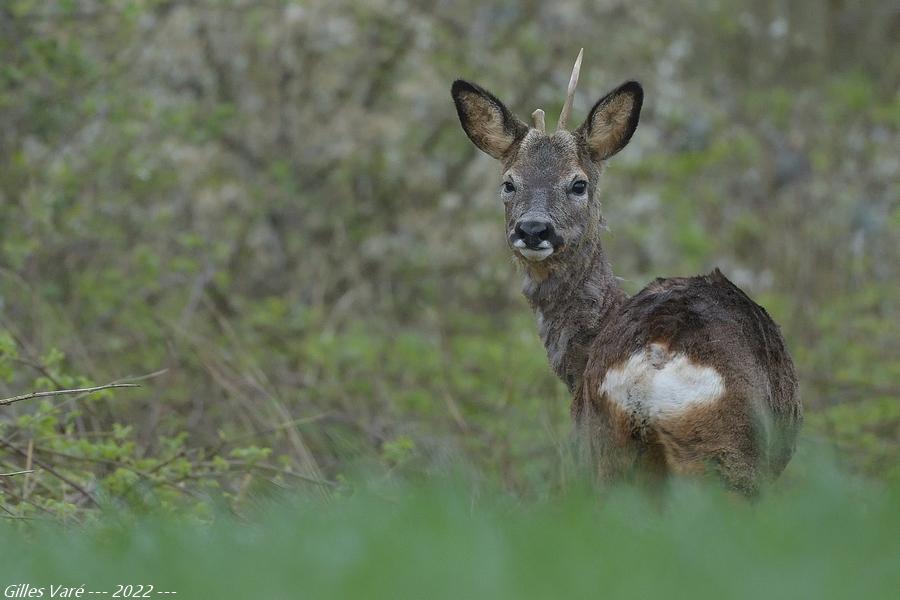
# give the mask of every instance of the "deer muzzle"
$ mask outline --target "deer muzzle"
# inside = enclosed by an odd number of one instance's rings
[[[512,247],[524,258],[529,261],[538,262],[548,258],[562,242],[561,238],[557,235],[553,224],[546,220],[523,220],[516,223],[513,234],[509,237]]]

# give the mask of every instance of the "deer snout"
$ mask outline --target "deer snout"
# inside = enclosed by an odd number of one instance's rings
[[[549,221],[537,220],[518,221],[514,229],[515,235],[514,246],[516,241],[520,240],[524,243],[524,247],[534,250],[548,248],[552,248],[552,240],[555,236],[555,231],[553,225]]]
[[[545,220],[522,220],[517,222],[510,237],[510,241],[516,252],[528,261],[537,262],[542,261],[553,253],[556,246],[561,243],[561,239],[556,233],[552,223]]]

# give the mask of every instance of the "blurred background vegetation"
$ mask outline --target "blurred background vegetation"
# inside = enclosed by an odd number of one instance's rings
[[[461,76],[484,84],[522,116],[541,106],[554,123],[577,48],[586,47],[575,120],[604,92],[628,77],[641,80],[648,95],[637,136],[607,171],[601,195],[610,231],[604,238],[615,271],[634,292],[653,277],[702,273],[718,266],[780,322],[798,367],[808,418],[804,434],[851,469],[875,479],[896,479],[900,416],[900,272],[900,9],[891,1],[664,1],[577,0],[505,2],[418,0],[4,0],[0,5],[0,397],[139,378],[143,388],[36,400],[0,407],[0,472],[36,469],[32,474],[0,477],[0,503],[9,516],[79,517],[101,504],[204,514],[215,496],[235,509],[284,486],[327,496],[352,488],[356,471],[405,480],[459,467],[521,497],[543,497],[567,482],[568,394],[549,369],[504,240],[496,163],[474,150],[460,129],[449,95],[450,81]]]

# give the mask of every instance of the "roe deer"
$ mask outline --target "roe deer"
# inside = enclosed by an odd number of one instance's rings
[[[573,394],[571,410],[581,456],[601,483],[617,480],[637,469],[665,475],[699,473],[711,468],[732,489],[753,496],[765,481],[777,477],[792,456],[802,416],[794,368],[778,327],[767,313],[717,269],[708,275],[656,280],[632,297],[625,293],[613,275],[600,241],[601,207],[595,196],[604,163],[628,143],[638,124],[643,98],[643,89],[636,81],[627,81],[594,104],[583,124],[571,132],[566,129],[581,61],[581,52],[575,65],[556,132],[545,133],[543,110],[533,112],[534,128],[523,123],[486,89],[460,79],[452,84],[452,95],[463,129],[475,146],[503,164],[500,196],[505,206],[508,245],[524,271],[524,294],[536,314],[539,329],[551,366]]]

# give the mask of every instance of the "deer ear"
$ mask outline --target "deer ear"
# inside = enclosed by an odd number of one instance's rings
[[[451,92],[462,127],[469,138],[480,150],[497,159],[502,158],[518,140],[527,133],[528,127],[511,113],[494,95],[479,86],[463,80],[457,80],[453,83]]]
[[[625,147],[631,138],[638,124],[643,98],[643,89],[637,81],[627,81],[599,100],[591,110],[586,120],[575,132],[584,142],[593,161],[599,162],[609,158]]]

